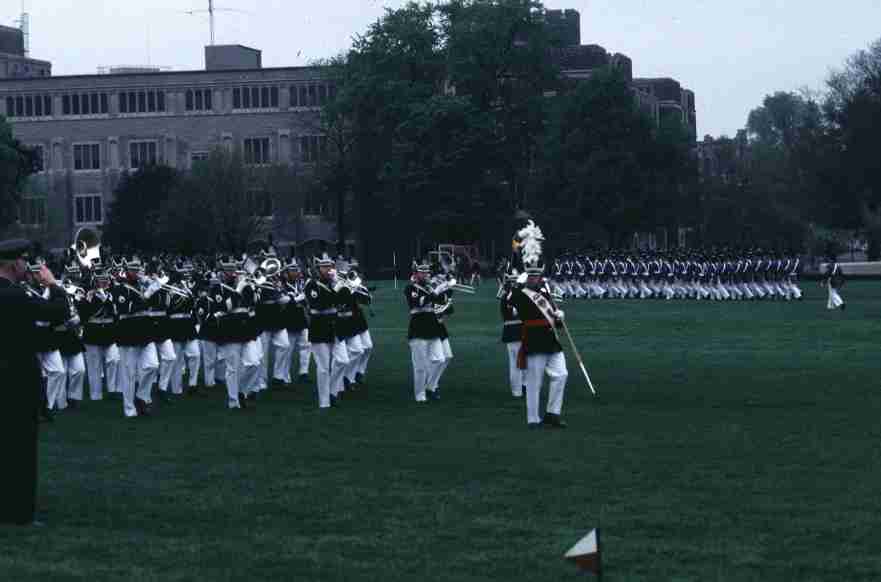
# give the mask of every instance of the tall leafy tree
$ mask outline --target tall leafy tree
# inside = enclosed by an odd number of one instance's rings
[[[4,117],[0,116],[0,228],[8,227],[17,220],[22,191],[28,176],[35,172],[36,157],[34,151],[26,147],[13,137],[12,131],[10,126]]]
[[[160,252],[166,249],[169,242],[162,239],[163,224],[162,207],[177,189],[182,178],[178,171],[165,165],[152,165],[124,175],[114,192],[114,199],[109,208],[102,238],[103,243],[118,251],[127,252]]]

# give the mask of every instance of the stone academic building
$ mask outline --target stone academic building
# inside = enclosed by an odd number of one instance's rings
[[[172,72],[146,68],[118,68],[96,75],[51,76],[51,64],[26,57],[21,30],[0,26],[0,113],[10,121],[16,138],[39,152],[39,171],[20,213],[22,226],[54,224],[51,246],[67,246],[78,228],[87,226],[100,230],[115,188],[125,173],[155,162],[186,170],[216,147],[239,150],[248,164],[286,164],[307,172],[326,155],[326,139],[320,135],[320,108],[336,91],[322,67],[262,68],[261,51],[238,45],[205,47],[205,70]],[[639,107],[657,123],[668,115],[680,120],[695,134],[696,120],[694,94],[672,79],[633,79],[631,60],[625,55],[607,53],[600,45],[580,45],[580,14],[574,10],[551,10],[546,13],[546,22],[556,40],[549,56],[569,79],[586,79],[596,70],[612,67],[624,71]],[[316,212],[276,222],[273,233],[279,248],[314,240],[337,241],[334,223]]]

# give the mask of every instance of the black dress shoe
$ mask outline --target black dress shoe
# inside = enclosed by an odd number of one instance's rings
[[[246,409],[248,408],[248,404],[246,396],[244,394],[240,393],[238,396],[239,404],[241,409]]]
[[[49,423],[54,422],[54,412],[49,409],[44,407],[40,411],[38,420],[41,422],[45,422]]]
[[[251,392],[247,394],[246,399],[250,402],[256,402],[257,398],[257,392],[255,391],[256,392]]]
[[[70,399],[68,402],[68,408],[71,410],[75,410],[75,409],[79,408],[80,402],[80,401],[74,399]]]
[[[340,405],[339,398],[338,396],[331,395],[330,397],[330,401],[331,407],[337,407]]]
[[[172,404],[173,400],[171,396],[168,392],[163,391],[159,390],[161,391],[158,391],[158,399],[164,404]]]
[[[542,422],[543,425],[550,428],[567,428],[567,423],[561,419],[558,415],[550,413],[546,413]]]
[[[364,380],[364,378],[363,374],[359,372],[360,373],[356,373],[355,379],[355,383],[358,384],[363,384]]]
[[[539,429],[543,426],[541,422],[530,422],[532,423],[527,423],[527,427],[531,430],[535,429]]]
[[[304,384],[308,384],[309,382],[309,378],[308,374],[301,374],[299,377],[299,382]]]
[[[434,401],[438,401],[441,399],[440,395],[439,390],[436,390],[432,391],[426,391],[427,398]]]

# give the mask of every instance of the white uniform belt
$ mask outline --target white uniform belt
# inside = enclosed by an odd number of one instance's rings
[[[167,311],[160,311],[156,310],[158,311],[149,311],[145,314],[151,317],[164,317],[167,315]]]
[[[338,313],[337,309],[334,308],[330,309],[318,310],[314,309],[310,310],[310,315],[335,315]]]
[[[139,317],[144,317],[148,314],[144,313],[135,313],[133,314],[124,314],[120,315],[119,319],[121,320],[125,320],[134,318]]]
[[[504,322],[504,326],[522,325],[522,320],[510,320]]]
[[[353,312],[349,311],[347,312],[338,312],[337,316],[345,318],[351,317],[353,316]]]
[[[269,300],[265,301],[262,301],[261,304],[264,305],[273,305],[278,304],[281,302],[278,300]]]
[[[248,313],[250,309],[246,308],[235,308],[229,313],[237,314]]]
[[[53,331],[59,332],[63,332],[68,331],[68,327],[65,325],[58,325],[53,328]]]
[[[178,319],[189,319],[192,317],[191,314],[187,313],[177,313],[169,315],[171,316],[168,318],[177,320]]]
[[[35,321],[35,325],[38,327],[45,328],[51,327],[52,324],[50,322],[42,321]]]
[[[432,307],[419,307],[421,308],[416,308],[410,309],[410,313],[411,315],[424,313],[434,313],[434,308]]]
[[[111,324],[114,322],[113,318],[94,318],[90,320],[86,323],[93,324]]]

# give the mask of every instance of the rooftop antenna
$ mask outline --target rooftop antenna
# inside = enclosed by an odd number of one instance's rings
[[[234,12],[244,14],[252,14],[243,10],[228,8],[215,8],[213,0],[208,0],[208,9],[192,10],[183,11],[185,14],[192,15],[208,12],[209,18],[210,40],[210,46],[215,45],[215,12]]]
[[[26,0],[22,0],[21,5],[22,7],[20,19],[18,21],[23,36],[24,54],[25,58],[29,56],[29,15],[26,8]]]

